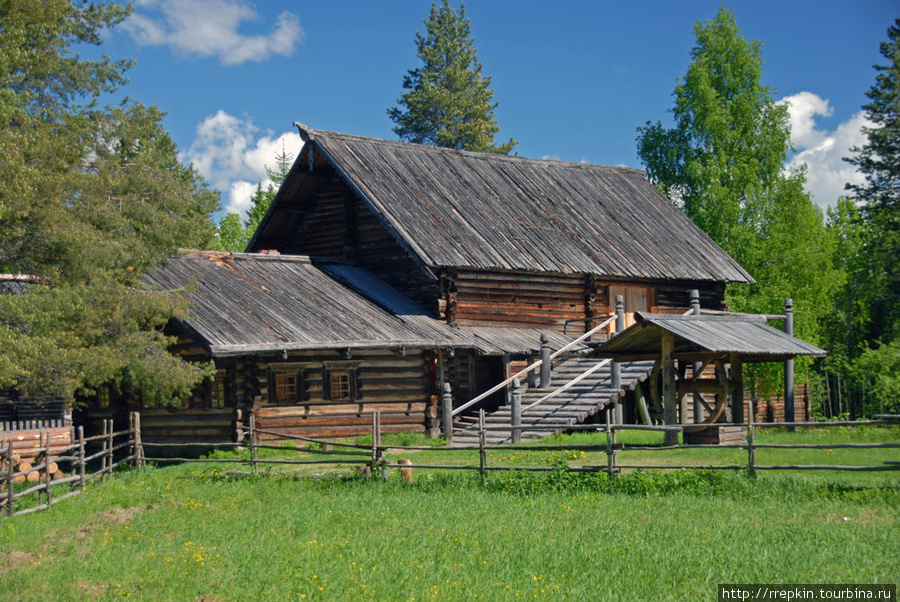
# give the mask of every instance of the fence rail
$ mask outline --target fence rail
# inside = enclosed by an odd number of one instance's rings
[[[14,431],[0,434],[0,458],[3,462],[0,477],[0,511],[7,516],[27,514],[48,508],[61,501],[80,494],[84,491],[87,483],[99,477],[105,480],[115,469],[127,463],[134,463],[136,456],[134,441],[139,440],[132,416],[132,425],[127,429],[115,432],[112,420],[103,420],[103,434],[89,437],[84,436],[83,427],[77,428],[77,438],[70,444],[65,446],[51,445],[51,429],[59,426],[45,424],[39,432],[39,442],[33,465],[17,453],[14,443]],[[100,450],[89,455],[86,452],[87,443],[99,443]],[[93,472],[87,472],[87,464],[100,460],[100,468]],[[116,457],[116,452],[128,448],[132,450],[127,455]],[[64,487],[65,493],[57,494]]]
[[[900,442],[873,443],[795,444],[759,443],[755,441],[757,428],[888,426],[900,426],[900,416],[879,416],[877,420],[848,422],[716,423],[715,427],[736,427],[746,429],[746,443],[720,444],[631,445],[617,441],[617,434],[623,431],[683,432],[695,425],[648,426],[615,424],[609,408],[604,424],[570,426],[567,431],[591,431],[605,434],[605,441],[595,444],[534,444],[488,443],[488,433],[495,432],[541,430],[541,426],[487,426],[481,410],[478,425],[478,445],[447,447],[386,445],[382,441],[380,413],[372,414],[372,444],[315,438],[257,428],[252,413],[246,426],[241,426],[234,435],[243,442],[230,444],[186,443],[178,445],[187,448],[220,448],[249,450],[249,457],[219,458],[175,457],[146,455],[147,449],[164,448],[170,445],[142,442],[139,413],[132,413],[129,428],[115,432],[112,420],[104,420],[101,434],[85,438],[82,426],[78,428],[76,440],[66,447],[51,447],[49,431],[41,435],[41,449],[33,465],[17,458],[11,437],[0,438],[0,513],[10,516],[25,514],[48,508],[61,501],[84,492],[87,483],[98,478],[105,480],[117,468],[128,463],[139,469],[148,462],[197,462],[248,465],[255,474],[261,465],[357,465],[367,474],[385,474],[393,467],[406,476],[411,469],[476,470],[483,476],[492,471],[549,471],[559,469],[553,466],[520,466],[489,463],[491,451],[537,451],[570,450],[605,454],[605,462],[594,465],[564,466],[570,472],[605,472],[613,477],[623,470],[639,469],[648,470],[700,469],[705,470],[796,470],[899,471],[900,462],[889,460],[880,465],[843,465],[815,464],[767,465],[756,462],[756,451],[762,449],[898,449]],[[747,450],[746,462],[730,464],[630,464],[621,462],[618,455],[628,451],[662,452],[696,448],[736,449]],[[415,463],[409,460],[388,461],[386,452],[437,450],[450,454],[478,452],[478,462],[465,464]],[[260,449],[302,453],[302,457],[291,459],[259,458]],[[85,450],[89,443],[98,444],[100,449],[88,455]],[[89,473],[86,465],[99,462],[99,469]],[[284,446],[284,442],[311,444],[304,447]],[[58,469],[62,463],[68,464],[68,471]]]

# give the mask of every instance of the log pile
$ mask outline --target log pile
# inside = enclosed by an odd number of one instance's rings
[[[32,483],[45,482],[48,476],[53,481],[65,478],[68,476],[60,467],[57,462],[51,460],[42,453],[35,457],[33,463],[19,454],[15,452],[12,456],[12,470],[10,470],[8,457],[3,457],[0,461],[0,470],[3,474],[16,473],[12,480],[14,484],[20,484],[26,482]],[[39,468],[46,463],[45,467]]]

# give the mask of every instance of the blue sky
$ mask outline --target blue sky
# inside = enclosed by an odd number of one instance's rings
[[[860,177],[840,159],[852,145],[863,143],[861,106],[877,72],[871,66],[884,62],[877,49],[900,10],[898,0],[812,1],[592,1],[471,0],[465,6],[485,75],[491,75],[501,140],[516,138],[520,156],[642,167],[636,155],[635,130],[649,120],[668,122],[675,83],[687,70],[694,41],[693,23],[712,19],[721,5],[733,10],[744,38],[763,41],[763,83],[772,88],[776,99],[790,100],[796,153],[791,162],[808,164],[809,190],[819,205],[833,205],[847,181]],[[395,139],[386,111],[401,94],[404,73],[418,65],[413,37],[420,31],[432,3],[418,0],[324,2],[216,0],[137,0],[133,17],[107,35],[101,52],[137,59],[124,94],[167,111],[166,126],[178,144],[183,161],[192,163],[222,194],[222,207],[240,212],[281,146],[296,154],[301,143],[291,123],[298,120],[314,128]]]

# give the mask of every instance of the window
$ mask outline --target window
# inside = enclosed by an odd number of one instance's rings
[[[211,380],[209,394],[209,406],[212,408],[224,408],[226,404],[228,395],[227,392],[227,371],[223,369],[219,369],[216,373],[215,378]]]
[[[339,372],[330,372],[329,378],[330,380],[330,399],[334,401],[348,401],[352,399],[351,392],[351,377],[350,372],[341,371]]]
[[[99,409],[106,409],[110,407],[110,397],[111,399],[110,388],[107,386],[103,386],[98,388],[97,392]]]
[[[299,381],[297,373],[276,373],[274,377],[274,401],[277,403],[292,403],[298,400]]]
[[[342,361],[340,362],[324,362],[323,380],[323,399],[330,401],[353,401],[360,398],[360,393],[357,378],[358,361]]]

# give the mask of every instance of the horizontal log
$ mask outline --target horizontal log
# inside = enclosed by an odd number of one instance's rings
[[[215,436],[230,437],[233,429],[230,424],[215,428],[186,427],[180,428],[170,427],[168,428],[160,426],[152,428],[141,428],[142,437],[151,438],[181,436],[195,436],[208,437]]]
[[[327,438],[331,437],[342,438],[370,434],[372,433],[371,420],[368,425],[352,426],[316,427],[300,428],[282,429],[287,435],[303,435],[315,438]],[[386,433],[409,432],[425,432],[424,424],[419,425],[409,424],[396,425],[382,424],[381,432]]]
[[[151,429],[159,427],[171,427],[176,426],[188,428],[196,428],[211,427],[230,424],[232,418],[230,412],[207,417],[172,415],[158,415],[146,417],[141,414],[141,425],[142,429]]]
[[[279,418],[341,414],[351,415],[356,414],[371,414],[377,411],[385,413],[394,412],[405,413],[424,412],[426,406],[425,402],[420,401],[415,403],[367,403],[331,405],[327,404],[314,404],[275,406],[265,406],[260,409],[256,420],[269,420]]]
[[[291,432],[296,428],[310,428],[359,425],[369,425],[370,429],[373,420],[369,417],[339,416],[335,417],[319,416],[319,417],[297,418],[261,421],[259,425],[261,429]],[[381,419],[381,425],[416,424],[423,424],[423,415],[393,414],[382,414]]]

